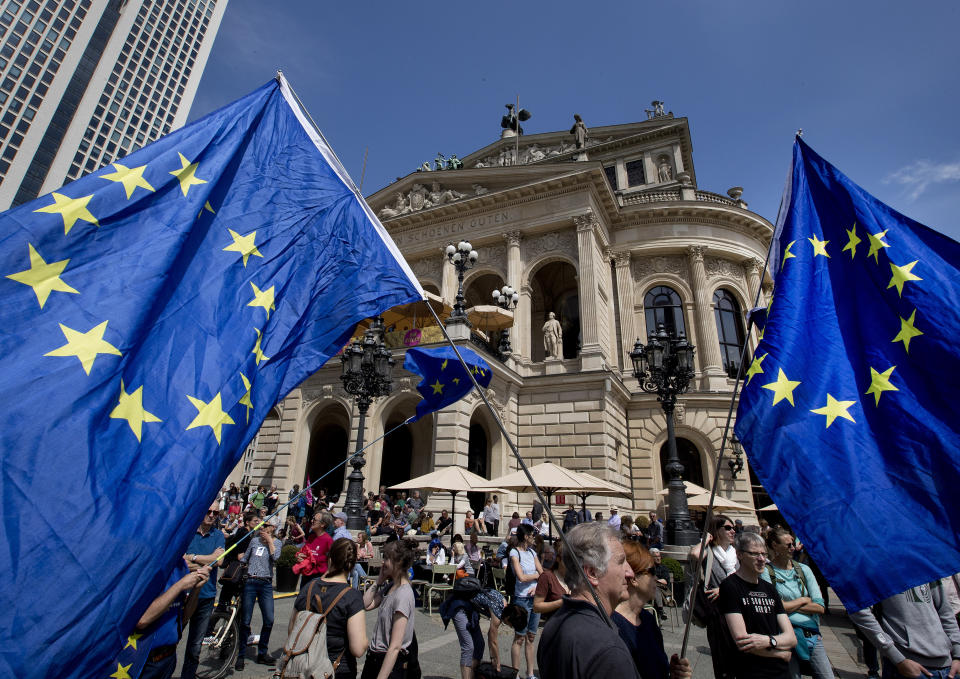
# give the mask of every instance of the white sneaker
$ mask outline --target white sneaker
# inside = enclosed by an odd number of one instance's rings
[[[250,646],[258,644],[260,635],[256,634],[250,634],[247,641],[247,645]]]

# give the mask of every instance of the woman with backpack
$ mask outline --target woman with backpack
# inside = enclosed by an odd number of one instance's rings
[[[364,601],[360,593],[349,585],[347,578],[357,561],[356,545],[349,539],[340,538],[334,542],[328,553],[328,568],[325,574],[303,586],[294,603],[294,611],[308,610],[319,613],[325,613],[327,653],[335,668],[334,679],[355,679],[357,675],[357,658],[361,657],[367,649],[368,641],[366,630]],[[295,613],[291,618],[288,630],[288,637],[294,628],[296,617]]]
[[[704,560],[700,561],[700,543],[695,544],[688,553],[687,582],[692,581],[694,564],[700,564],[701,571],[693,611],[689,611],[689,598],[685,597],[683,612],[684,622],[692,614],[696,625],[706,628],[715,678],[722,679],[731,676],[728,664],[730,654],[726,651],[732,643],[729,631],[717,604],[720,583],[737,569],[738,561],[733,543],[735,532],[734,523],[726,516],[719,514],[714,516],[707,540],[707,550]]]
[[[528,679],[535,676],[533,671],[535,666],[534,645],[539,622],[540,614],[533,611],[534,594],[539,577],[543,570],[534,548],[535,542],[535,529],[530,524],[522,524],[517,527],[516,539],[518,545],[509,552],[509,568],[515,579],[515,583],[512,602],[518,604],[528,612],[528,623],[525,630],[517,630],[511,649],[512,664],[519,669],[521,653],[525,653]]]
[[[409,537],[388,543],[383,550],[383,563],[375,586],[367,589],[362,598],[367,611],[379,608],[377,620],[362,673],[362,679],[405,679],[409,676],[419,677],[419,665],[417,661],[414,631],[415,596],[409,578],[409,571],[413,563],[417,548],[417,542]]]
[[[819,626],[820,616],[824,611],[824,603],[819,585],[811,569],[807,566],[793,559],[794,536],[784,528],[778,526],[771,529],[766,538],[766,543],[770,560],[760,577],[774,585],[783,602],[784,609],[789,618],[797,639],[797,645],[791,656],[789,671],[793,679],[799,679],[801,675],[800,661],[809,662],[814,679],[832,679],[833,670],[822,642]]]

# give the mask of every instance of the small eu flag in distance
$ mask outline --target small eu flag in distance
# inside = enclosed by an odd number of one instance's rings
[[[452,347],[444,346],[430,349],[411,348],[407,350],[403,368],[422,377],[417,389],[423,398],[418,404],[413,421],[458,401],[471,391],[473,384]],[[487,387],[491,381],[492,373],[487,363],[471,349],[461,346],[459,350],[471,372],[482,387]]]
[[[862,608],[892,595],[960,570],[960,350],[960,244],[883,205],[798,139],[794,144],[792,177],[779,246],[778,272],[762,338],[748,367],[735,426],[755,472],[847,608]],[[910,525],[909,536],[891,529],[905,520]]]
[[[341,349],[359,322],[393,306],[423,298],[423,292],[399,252],[319,133],[310,125],[286,81],[280,76],[251,94],[63,188],[0,215],[0,354],[5,362],[0,397],[0,498],[0,569],[7,579],[0,593],[0,644],[11,652],[0,654],[0,677],[106,677],[144,610],[162,589],[217,492],[272,406]]]

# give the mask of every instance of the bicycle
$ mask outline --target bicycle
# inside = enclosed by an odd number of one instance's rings
[[[242,581],[225,605],[221,594],[221,602],[211,616],[206,636],[202,642],[199,664],[195,675],[200,679],[219,679],[232,669],[237,658],[240,634],[240,609],[243,586]]]

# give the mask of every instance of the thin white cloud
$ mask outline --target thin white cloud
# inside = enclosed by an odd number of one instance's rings
[[[884,183],[898,184],[909,189],[909,200],[916,200],[930,185],[960,181],[960,162],[944,163],[937,163],[926,160],[919,160],[892,173],[884,179]]]

